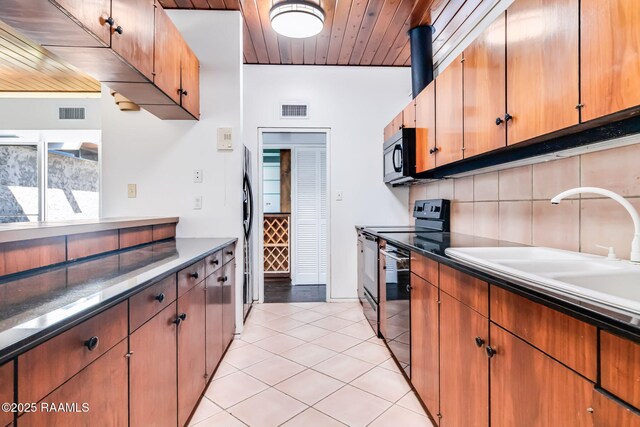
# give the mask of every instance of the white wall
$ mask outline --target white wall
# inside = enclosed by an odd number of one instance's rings
[[[253,153],[253,167],[257,164],[259,127],[289,127],[330,128],[328,159],[330,171],[330,246],[328,251],[330,262],[331,299],[356,298],[356,238],[355,225],[407,224],[409,218],[407,210],[408,192],[407,188],[391,189],[382,182],[382,161],[383,127],[410,101],[411,83],[409,68],[340,67],[322,66],[244,65],[244,141]],[[279,118],[279,103],[290,101],[309,102],[310,119],[284,119]],[[344,191],[344,201],[336,201],[336,191]]]
[[[53,98],[49,97],[37,98],[29,98],[0,98],[0,130],[7,129],[33,130],[54,129],[101,129],[101,98]],[[58,120],[58,108],[67,106],[78,107],[86,106],[86,120]]]
[[[240,239],[242,235],[242,134],[241,120],[242,44],[242,24],[239,11],[215,11],[171,10],[170,16],[200,60],[201,121],[162,121],[146,112],[120,112],[109,95],[103,97],[102,109],[103,149],[102,188],[103,216],[153,216],[174,215],[180,217],[177,233],[179,237],[236,237]],[[217,151],[216,140],[218,127],[233,127],[235,147],[234,151]],[[242,251],[238,249],[236,299],[240,308],[242,299]],[[127,199],[127,186],[130,182],[137,184],[137,198]],[[200,184],[193,183],[193,169],[203,169],[204,182]],[[197,195],[202,196],[202,210],[192,210],[193,198]],[[241,309],[237,309],[237,324],[241,327]],[[109,91],[103,88],[103,95]]]

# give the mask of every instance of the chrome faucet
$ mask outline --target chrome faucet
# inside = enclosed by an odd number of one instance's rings
[[[632,243],[630,258],[631,262],[640,263],[640,216],[637,211],[630,202],[618,194],[609,190],[595,187],[578,187],[562,192],[551,199],[551,204],[559,204],[564,198],[581,193],[590,193],[602,195],[611,198],[621,204],[628,212],[631,216],[634,224],[635,231]]]

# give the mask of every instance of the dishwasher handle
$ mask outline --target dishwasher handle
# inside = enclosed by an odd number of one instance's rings
[[[405,263],[409,261],[411,259],[407,256],[408,257],[398,257],[395,255],[383,249],[379,249],[380,253],[381,254],[394,260],[401,263]]]

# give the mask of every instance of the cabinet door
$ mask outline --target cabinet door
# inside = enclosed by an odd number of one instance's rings
[[[579,102],[578,47],[579,35],[578,0],[517,0],[507,9],[507,111],[512,117],[507,126],[507,141],[509,145],[514,144],[577,124],[579,117],[577,106]]]
[[[581,101],[584,106],[581,110],[583,122],[632,107],[640,105],[640,45],[640,3],[636,0],[582,0],[580,15],[582,32],[580,37],[581,49]]]
[[[178,425],[184,426],[206,385],[205,370],[205,282],[202,281],[178,299],[177,313],[181,321],[178,327]]]
[[[222,337],[223,333],[222,282],[218,274],[213,274],[206,278],[206,340],[206,372],[209,378],[216,368],[222,356],[224,350]]]
[[[185,43],[182,50],[181,63],[181,105],[196,118],[200,117],[199,77],[199,61],[195,54]]]
[[[235,262],[232,261],[224,265],[224,279],[222,287],[222,302],[223,318],[222,322],[223,328],[223,349],[226,349],[227,347],[233,339],[235,332]]]
[[[640,344],[610,333],[605,331],[600,331],[600,381],[602,388],[615,395],[621,399],[640,409],[640,360]]]
[[[435,105],[436,95],[435,91],[436,85],[435,79],[417,95],[416,100],[416,173],[423,172],[435,168],[436,131],[436,116],[435,112],[436,104]]]
[[[0,403],[10,403],[14,402],[14,362],[8,362],[1,366],[0,367]],[[0,411],[0,426],[5,426],[13,421],[13,413],[8,411]]]
[[[506,39],[505,14],[502,14],[482,33],[473,42],[464,52],[464,159],[506,146],[506,125],[504,121],[504,117],[506,110],[505,43]]]
[[[132,426],[177,426],[177,409],[176,394],[177,390],[176,339],[176,303],[175,301],[130,335],[130,351],[133,353],[130,358],[130,414]]]
[[[394,123],[393,121],[391,122],[385,126],[383,134],[384,141],[386,141],[395,133],[394,130]]]
[[[415,128],[415,121],[416,117],[415,110],[415,100],[412,100],[405,108],[402,113],[403,123],[403,128]]]
[[[154,27],[154,19],[155,13],[154,0],[112,0],[112,15],[115,22],[114,24],[111,44],[112,49],[148,79],[153,81]],[[121,30],[121,35],[118,31],[118,26]]]
[[[439,322],[438,310],[439,306],[437,287],[415,275],[411,274],[411,371],[411,381],[420,397],[434,419],[438,422],[440,413],[439,402],[439,344],[438,340]]]
[[[491,427],[511,427],[525,421],[528,427],[566,426],[581,427],[592,426],[592,418],[589,411],[593,406],[592,401],[593,384],[515,336],[491,323],[491,348],[495,349],[495,355],[490,359],[491,385]]]
[[[489,323],[487,318],[445,293],[441,291],[440,326],[440,398],[441,426],[451,427],[464,426],[488,426],[489,418],[489,362],[485,352],[484,343],[488,342]]]
[[[594,406],[593,407],[593,427],[640,427],[640,416],[637,412],[633,412],[629,409],[616,402],[594,388],[593,393]]]
[[[111,0],[53,0],[74,18],[80,22],[83,26],[103,42],[105,46],[109,46],[111,39],[111,28],[107,21],[110,16],[111,10]]]
[[[94,426],[99,421],[99,425],[116,427],[128,425],[128,371],[127,340],[123,340],[42,400],[37,407],[42,408],[41,404],[46,404],[50,407],[66,403],[76,403],[79,410],[65,412],[41,411],[26,413],[18,419],[20,426],[29,427],[33,426],[41,427]],[[88,411],[82,412],[84,402],[88,405]]]
[[[436,97],[436,137],[437,143],[436,166],[440,166],[463,159],[463,61],[461,55],[454,60],[437,78]]]
[[[155,36],[154,73],[154,84],[158,87],[178,105],[180,102],[180,77],[181,70],[180,59],[182,43],[176,42],[181,39],[181,35],[164,9],[159,4],[155,12]]]

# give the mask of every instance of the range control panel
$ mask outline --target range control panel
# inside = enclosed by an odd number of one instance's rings
[[[431,199],[427,200],[417,200],[414,205],[413,216],[417,220],[415,225],[440,231],[449,231],[450,217],[450,201],[445,199]]]

